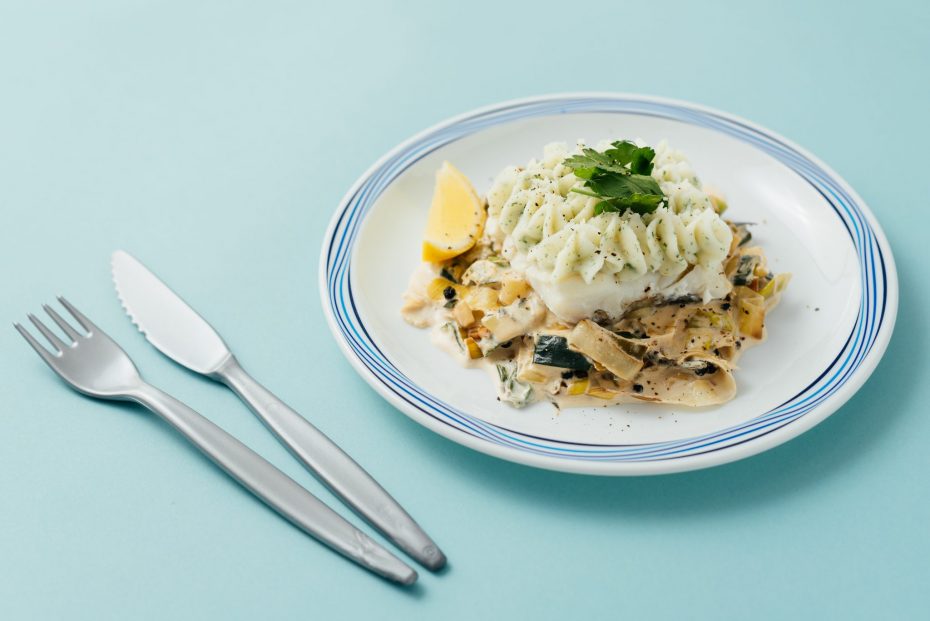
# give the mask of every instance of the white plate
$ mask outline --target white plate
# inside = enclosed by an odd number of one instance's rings
[[[893,259],[883,232],[862,200],[839,176],[812,155],[769,130],[734,116],[692,104],[650,97],[614,94],[567,94],[533,98],[493,105],[446,121],[404,142],[372,166],[343,198],[326,235],[321,255],[320,290],[327,319],[347,358],[367,382],[396,407],[420,423],[454,441],[495,456],[535,466],[573,472],[612,475],[656,474],[700,468],[740,459],[778,445],[827,418],[859,389],[877,365],[892,334],[899,291]],[[753,230],[754,240],[764,247],[774,271],[794,274],[778,308],[767,319],[769,340],[741,357],[736,398],[721,406],[697,409],[646,404],[556,411],[548,402],[517,410],[499,403],[490,378],[481,370],[466,370],[430,343],[428,332],[408,326],[399,315],[401,296],[416,265],[436,170],[444,159],[453,162],[484,192],[499,169],[541,156],[543,145],[553,141],[573,142],[580,137],[593,144],[602,139],[641,138],[652,144],[664,138],[689,156],[701,180],[722,190],[730,205],[728,218],[759,223]]]

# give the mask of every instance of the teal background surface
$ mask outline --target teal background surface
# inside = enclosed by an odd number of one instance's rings
[[[229,430],[342,512],[349,513],[296,463],[231,393],[172,364],[148,345],[124,316],[109,282],[108,256],[120,247],[142,258],[214,323],[249,369],[362,462],[433,535],[450,557],[449,569],[406,591],[378,580],[304,536],[244,492],[157,419],[138,408],[83,399],[63,386],[8,326],[0,332],[0,619],[358,619],[591,618],[652,619],[917,618],[927,615],[930,554],[928,318],[926,207],[930,40],[930,5],[920,2],[646,3],[358,2],[120,2],[2,2],[0,8],[0,320],[10,323],[64,293],[125,347],[148,378]],[[837,169],[868,202],[888,235],[898,263],[902,297],[895,336],[875,375],[845,407],[814,430],[766,454],[711,470],[654,478],[602,479],[539,471],[487,457],[433,435],[383,402],[344,361],[323,320],[316,283],[318,253],[325,226],[346,188],[381,154],[413,133],[454,114],[505,99],[573,89],[636,92],[686,99],[747,117],[799,142]]]

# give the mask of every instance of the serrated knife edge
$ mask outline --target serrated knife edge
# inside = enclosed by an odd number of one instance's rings
[[[117,295],[117,298],[124,312],[139,332],[145,335],[145,330],[139,323],[131,309],[126,302],[123,296],[119,281],[116,277],[116,257],[120,254],[127,254],[121,250],[117,250],[111,255],[110,262],[110,268],[111,280]]]
[[[209,374],[216,370],[231,353],[222,338],[210,324],[174,291],[137,259],[125,251],[117,250],[110,256],[111,275],[119,302],[130,320],[149,342],[165,355],[180,364],[196,372]],[[170,315],[172,320],[166,323],[165,315]]]

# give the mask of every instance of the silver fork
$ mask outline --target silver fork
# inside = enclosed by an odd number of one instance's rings
[[[74,389],[91,397],[133,401],[142,405],[161,417],[238,482],[302,530],[360,565],[392,581],[407,585],[416,581],[418,573],[348,522],[293,480],[232,436],[184,404],[143,380],[131,359],[118,345],[64,298],[58,297],[59,302],[65,307],[84,331],[79,331],[48,305],[43,305],[44,310],[68,337],[69,343],[63,340],[31,313],[27,316],[54,349],[52,353],[18,322],[13,325],[45,362]]]

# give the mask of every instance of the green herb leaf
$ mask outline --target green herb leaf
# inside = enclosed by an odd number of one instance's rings
[[[589,148],[584,148],[581,155],[575,155],[565,160],[564,164],[572,169],[577,177],[584,180],[584,189],[574,188],[570,191],[604,199],[595,206],[595,215],[607,212],[621,213],[630,210],[640,214],[653,212],[666,200],[657,181],[651,177],[655,152],[651,147],[640,147],[630,141],[617,141],[602,153]]]
[[[634,194],[625,198],[617,198],[605,200],[595,205],[594,212],[596,216],[606,212],[616,212],[621,213],[628,210],[641,214],[652,213],[657,209],[665,198],[661,196],[642,194]]]
[[[605,154],[624,165],[628,165],[632,162],[634,153],[638,148],[635,143],[628,141],[618,141],[611,144],[613,148],[605,151]]]
[[[625,176],[613,174],[614,175],[596,175],[586,182],[586,186],[600,196],[607,198],[625,198],[637,194],[650,194],[662,197],[662,192],[658,184],[652,177],[638,174]]]
[[[605,201],[600,202],[595,205],[594,212],[595,215],[599,215],[606,212],[621,212],[621,206],[617,205],[610,201]]]
[[[625,163],[612,158],[605,153],[601,153],[589,148],[583,148],[582,155],[575,155],[565,160],[564,164],[574,170],[580,169],[585,170],[591,169],[621,173],[629,172],[625,167]]]
[[[639,147],[634,143],[627,141],[619,141],[612,143],[612,148],[605,151],[604,153],[616,162],[628,167],[632,174],[638,174],[649,175],[652,171],[652,162],[655,156],[655,151],[649,146]]]
[[[642,147],[633,152],[630,166],[631,172],[635,175],[651,175],[653,168],[653,160],[655,156],[655,151],[650,147]]]
[[[573,173],[578,177],[582,179],[589,179],[599,170],[595,167],[590,168],[574,168]]]
[[[588,190],[577,188],[572,188],[568,191],[588,196],[598,198],[601,196],[594,192]]]

